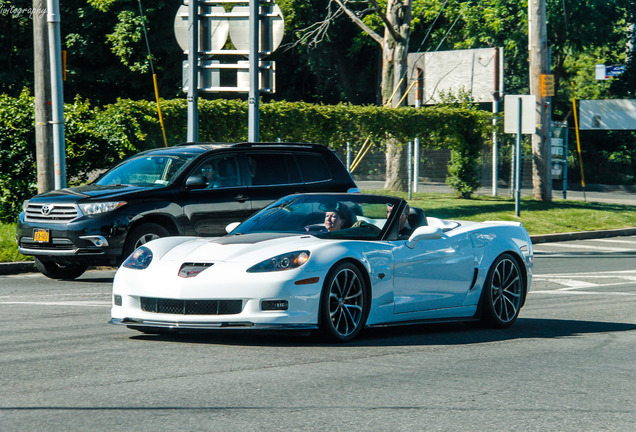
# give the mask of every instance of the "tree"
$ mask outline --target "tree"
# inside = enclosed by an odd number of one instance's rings
[[[377,0],[370,0],[363,2],[355,2],[351,0],[330,0],[327,10],[327,16],[322,22],[307,29],[316,42],[325,34],[332,21],[342,13],[346,14],[359,28],[381,46],[382,56],[381,83],[381,92],[382,104],[397,107],[400,103],[406,90],[407,80],[407,60],[412,20],[412,5],[411,0],[387,0],[385,8],[381,7]],[[386,177],[385,188],[392,190],[404,190],[405,186],[404,169],[404,153],[401,146],[393,138],[388,137],[386,143]],[[362,19],[371,13],[383,23],[384,31],[383,37]],[[366,5],[365,9],[359,8]]]

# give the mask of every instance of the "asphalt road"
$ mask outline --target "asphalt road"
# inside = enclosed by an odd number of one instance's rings
[[[510,330],[492,331],[461,324],[431,325],[369,330],[350,345],[325,345],[307,337],[288,335],[225,334],[173,337],[144,336],[127,329],[108,325],[112,271],[91,271],[76,282],[55,282],[35,273],[0,277],[0,431],[59,431],[267,431],[272,430],[335,431],[514,431],[633,431],[636,417],[636,236],[536,245],[535,280],[519,320]]]

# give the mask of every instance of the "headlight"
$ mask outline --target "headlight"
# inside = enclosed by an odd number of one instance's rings
[[[305,264],[308,260],[310,255],[310,251],[295,251],[270,258],[255,265],[248,269],[247,272],[265,272],[287,270],[297,268]]]
[[[23,203],[23,211],[26,212],[29,202],[29,200],[24,200]]]
[[[153,258],[152,252],[149,248],[142,246],[137,249],[126,259],[122,265],[124,267],[132,269],[137,269],[142,270],[147,268],[150,264]]]
[[[97,203],[79,204],[80,209],[84,215],[95,215],[104,213],[112,211],[126,204],[126,202],[95,202]]]

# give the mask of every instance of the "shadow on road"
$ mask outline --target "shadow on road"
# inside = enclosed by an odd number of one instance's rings
[[[582,336],[588,334],[636,330],[636,324],[604,322],[549,319],[521,318],[509,329],[484,329],[472,324],[457,323],[445,324],[428,324],[365,329],[354,342],[343,344],[326,344],[313,335],[283,332],[279,333],[246,331],[231,331],[184,333],[174,333],[159,335],[134,335],[132,339],[140,340],[188,343],[258,346],[320,346],[331,345],[335,347],[394,346],[418,346],[455,345],[485,343],[509,340],[541,338],[545,339]]]

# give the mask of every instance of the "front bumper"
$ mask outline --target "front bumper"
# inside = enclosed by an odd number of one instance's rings
[[[80,259],[84,258],[91,259],[96,259],[101,263],[107,264],[112,262],[122,254],[129,223],[127,218],[106,214],[102,216],[90,217],[83,216],[66,223],[25,222],[23,212],[18,221],[16,229],[16,237],[19,252],[24,255]],[[34,242],[34,232],[37,228],[48,230],[50,238],[48,242]]]
[[[284,324],[243,322],[239,321],[213,322],[190,322],[168,321],[160,321],[147,319],[127,318],[112,318],[109,322],[110,324],[126,326],[130,328],[152,328],[172,330],[270,330],[314,330],[319,328],[314,324]]]

